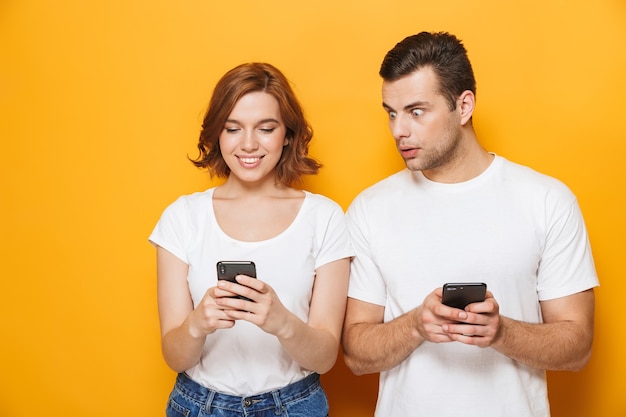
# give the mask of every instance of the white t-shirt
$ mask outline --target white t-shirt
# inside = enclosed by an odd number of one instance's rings
[[[388,322],[420,305],[428,293],[448,282],[485,282],[499,304],[501,314],[517,320],[534,323],[542,322],[539,301],[566,296],[597,286],[598,282],[583,219],[574,195],[559,181],[496,156],[489,168],[478,177],[463,183],[445,184],[429,181],[421,172],[401,171],[365,190],[354,200],[347,212],[349,230],[356,253],[352,266],[349,297],[386,307],[383,321]],[[456,342],[436,344],[425,342],[398,366],[381,374],[376,416],[498,417],[509,416],[549,416],[545,371],[527,367],[489,348],[480,348]]]
[[[301,319],[307,321],[316,269],[328,263],[353,255],[343,211],[339,205],[323,196],[306,192],[303,204],[292,224],[277,236],[261,242],[246,242],[235,240],[224,233],[217,224],[212,203],[213,189],[181,197],[165,210],[149,239],[153,244],[161,246],[189,265],[188,282],[195,307],[209,288],[217,284],[216,262],[221,261],[252,261],[256,263],[257,277],[270,285],[276,292],[284,306]],[[275,336],[268,334],[253,324],[240,320],[230,329],[219,330],[207,336],[201,362],[185,372],[199,384],[223,393],[242,396],[264,392],[284,386],[306,377],[311,371],[301,368],[284,350]]]

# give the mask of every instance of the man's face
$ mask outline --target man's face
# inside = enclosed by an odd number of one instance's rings
[[[389,127],[396,142],[396,146],[408,169],[415,171],[422,170],[426,176],[429,170],[442,172],[458,155],[462,138],[459,108],[451,111],[446,98],[437,92],[438,86],[438,81],[432,69],[426,67],[395,81],[389,82],[383,82],[382,90],[383,106],[389,116]]]

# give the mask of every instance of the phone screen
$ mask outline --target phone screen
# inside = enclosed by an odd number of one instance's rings
[[[236,282],[234,278],[238,275],[246,275],[251,277],[256,278],[256,268],[254,262],[250,261],[221,261],[217,263],[217,271],[218,279],[224,280],[228,280],[232,282]]]
[[[238,275],[245,275],[256,279],[256,267],[254,262],[250,261],[220,261],[216,263],[217,271],[218,280],[227,280],[236,283],[235,277]],[[248,298],[241,296],[234,296],[234,298],[244,299],[250,301]]]
[[[485,283],[475,282],[471,282],[467,283],[447,283],[443,285],[442,303],[449,306],[461,309],[464,309],[469,304],[484,301],[487,287]]]

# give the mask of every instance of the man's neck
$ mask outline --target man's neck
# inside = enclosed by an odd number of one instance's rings
[[[473,135],[465,140],[467,144],[457,156],[444,166],[429,170],[422,171],[423,175],[431,181],[443,183],[458,183],[470,180],[482,174],[490,165],[494,158],[493,154],[487,152],[478,142]]]

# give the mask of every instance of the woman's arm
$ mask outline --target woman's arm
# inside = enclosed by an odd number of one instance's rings
[[[284,307],[271,287],[260,280],[242,276],[236,277],[241,286],[223,281],[218,283],[219,288],[250,298],[253,302],[222,297],[223,293],[217,291],[213,293],[219,306],[233,309],[226,312],[230,318],[250,321],[269,333],[275,335],[292,358],[304,368],[321,374],[331,369],[337,358],[346,303],[350,264],[349,258],[344,258],[317,268],[308,320],[307,324]]]
[[[182,372],[194,366],[199,362],[207,335],[218,329],[231,327],[235,324],[216,304],[207,292],[195,311],[187,282],[188,265],[162,247],[157,247],[157,292],[162,342],[162,350],[165,361],[175,372]]]

